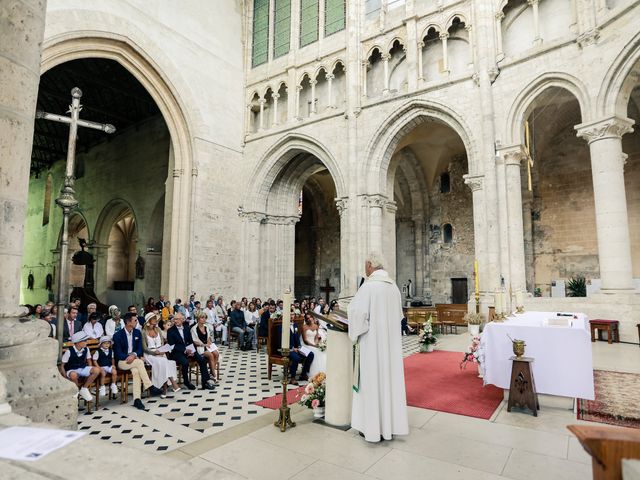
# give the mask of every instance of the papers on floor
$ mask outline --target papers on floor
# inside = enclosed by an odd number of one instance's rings
[[[155,350],[158,352],[163,353],[171,353],[175,345],[165,344]]]
[[[12,460],[27,461],[34,461],[76,440],[85,434],[84,432],[78,432],[55,429],[49,429],[30,427],[11,427],[0,431],[0,457]]]
[[[212,352],[214,352],[218,350],[218,347],[214,344],[212,343],[211,345],[207,347],[207,351]]]
[[[186,346],[186,350],[185,348],[187,354],[192,354],[196,352],[196,350],[192,343]]]

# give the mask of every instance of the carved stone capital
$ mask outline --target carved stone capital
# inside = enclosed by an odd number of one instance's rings
[[[315,86],[318,83],[317,80],[313,79],[314,80],[310,80],[309,83],[311,86]]]
[[[425,44],[423,41],[421,41],[417,43],[418,49],[420,49],[420,50],[424,48]]]
[[[495,16],[496,20],[500,22],[505,18],[504,12],[502,11],[500,11],[495,14]]]
[[[505,165],[515,165],[519,167],[521,163],[526,157],[524,149],[522,145],[517,145],[515,146],[506,148],[501,150],[500,153],[504,158],[505,162]]]
[[[238,214],[241,218],[245,219],[250,222],[264,223],[266,216],[266,214],[259,212],[254,211],[250,212],[245,211],[241,205],[238,209]]]
[[[539,0],[527,0],[527,3],[531,6],[537,5],[539,4]]]
[[[342,216],[346,211],[348,207],[349,201],[350,200],[346,197],[342,197],[340,198],[336,198],[335,201],[336,207],[340,216]]]
[[[265,219],[262,223],[278,225],[295,225],[299,221],[300,217],[296,215],[297,216],[273,215],[265,215]]]
[[[272,96],[273,99],[278,100],[276,99],[280,98],[280,94],[276,93],[275,92]]]
[[[396,213],[398,209],[397,204],[395,201],[387,201],[385,205],[387,212],[395,214]]]
[[[484,181],[484,175],[475,175],[467,174],[463,176],[464,182],[471,190],[473,192],[478,191],[483,189]]]
[[[369,207],[382,208],[385,206],[388,200],[386,196],[379,194],[372,194],[370,195],[366,195],[366,201]]]
[[[391,56],[389,53],[385,53],[381,55],[381,58],[385,61],[386,61],[390,60]]]
[[[326,80],[329,81],[333,80],[335,77],[335,75],[331,73],[327,73],[325,76]]]
[[[589,144],[595,141],[607,138],[616,138],[620,139],[625,134],[633,131],[634,120],[629,119],[616,116],[612,116],[601,120],[581,124],[574,127],[578,137],[584,138]]]
[[[175,178],[179,178],[183,175],[184,171],[183,169],[174,169],[173,172],[173,177]]]
[[[445,40],[449,38],[449,36],[448,32],[443,32],[439,34],[439,38],[442,40]]]
[[[599,29],[594,27],[589,29],[576,37],[576,41],[582,49],[588,46],[596,44],[599,38],[600,34]]]

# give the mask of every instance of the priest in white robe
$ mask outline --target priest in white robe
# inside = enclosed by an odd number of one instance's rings
[[[407,435],[409,431],[404,375],[401,332],[401,320],[403,316],[400,290],[383,267],[383,262],[380,254],[370,254],[365,263],[365,271],[368,278],[359,289],[349,305],[349,335],[352,341],[359,344],[359,362],[354,367],[354,388],[351,427],[362,433],[367,441],[391,440],[393,435]]]

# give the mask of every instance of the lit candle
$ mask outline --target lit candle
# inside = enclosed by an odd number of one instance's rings
[[[283,296],[282,330],[281,348],[289,348],[290,344],[290,336],[291,314],[291,310],[292,296],[290,290],[286,290]]]
[[[474,262],[474,272],[475,288],[475,292],[476,296],[479,296],[479,281],[478,266],[478,262],[476,259]]]
[[[502,312],[502,294],[500,291],[496,291],[494,301],[495,313],[498,314]]]
[[[502,301],[502,309],[501,311],[506,314],[511,313],[508,309],[508,301],[510,301],[509,294],[505,293],[504,291],[501,295]]]

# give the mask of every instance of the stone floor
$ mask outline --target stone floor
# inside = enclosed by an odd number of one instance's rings
[[[206,466],[227,474],[228,478],[279,479],[303,476],[309,479],[380,479],[393,478],[492,479],[496,478],[562,480],[591,478],[590,459],[565,427],[569,424],[578,423],[572,410],[543,408],[537,418],[523,413],[508,413],[503,402],[490,421],[409,407],[411,435],[375,445],[366,443],[353,431],[343,432],[312,423],[311,412],[295,405],[291,411],[298,427],[281,434],[272,424],[276,415],[274,411],[257,407],[251,403],[278,393],[279,371],[271,381],[266,380],[266,355],[222,348],[222,381],[216,392],[180,392],[172,398],[145,400],[149,411],[143,412],[113,401],[96,413],[80,416],[80,427],[96,437],[185,460],[200,468]],[[593,344],[594,368],[640,373],[640,349],[638,345],[597,343]],[[437,348],[462,352],[468,345],[469,336],[461,329],[461,334],[442,336]],[[405,356],[417,351],[416,336],[403,338]]]

